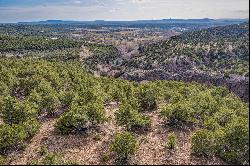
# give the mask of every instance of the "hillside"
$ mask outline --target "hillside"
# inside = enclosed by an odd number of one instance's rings
[[[118,65],[122,72],[121,78],[137,81],[150,80],[179,80],[191,82],[193,81],[207,84],[208,85],[224,86],[226,87],[246,101],[249,99],[249,23],[244,23],[242,24],[211,28],[204,30],[185,33],[178,36],[175,36],[164,42],[150,44],[139,48],[140,53],[136,56],[129,59],[125,59]]]
[[[169,40],[163,42],[145,46],[141,48],[140,47],[141,53],[130,61],[133,61],[126,64],[126,67],[137,68],[147,70],[158,68],[163,68],[167,71],[190,70],[200,70],[212,73],[219,73],[227,75],[232,74],[237,74],[243,76],[249,76],[249,24],[247,23],[236,25],[232,25],[221,27],[210,28],[205,30],[189,32],[178,36],[173,37]]]
[[[204,83],[208,85],[222,86],[226,87],[240,97],[246,102],[249,98],[249,68],[249,39],[248,35],[249,31],[249,25],[246,23],[243,24],[212,28],[205,30],[191,32],[172,37],[168,41],[142,46],[137,50],[132,51],[134,55],[128,56],[123,56],[115,46],[102,44],[92,43],[82,39],[71,39],[60,37],[57,39],[50,37],[44,37],[16,34],[17,35],[0,34],[0,56],[5,57],[30,57],[48,60],[65,61],[81,61],[87,70],[97,75],[106,75],[134,81],[153,80],[174,80],[179,81]],[[51,30],[48,30],[49,33],[55,33]],[[36,26],[32,27],[30,29],[36,29]]]
[[[111,46],[107,46],[102,44],[90,43],[83,40],[73,40],[61,38],[40,37],[34,36],[13,35],[9,35],[5,33],[1,34],[0,32],[0,57],[29,57],[43,59],[47,60],[68,61],[77,61],[81,60],[84,53],[84,49],[87,48],[92,54],[92,58],[97,58],[99,61],[99,63],[107,63],[107,61],[112,60],[118,56],[117,49]],[[90,66],[92,68],[96,67],[97,62],[85,59],[86,67]]]
[[[209,87],[196,83],[187,83],[171,81],[157,81],[144,84],[103,77],[95,77],[87,73],[79,62],[50,62],[45,60],[6,58],[0,58],[0,164],[65,164],[69,165],[76,164],[158,164],[249,164],[249,128],[248,123],[249,117],[248,104],[243,102],[237,97],[224,88],[218,87]]]

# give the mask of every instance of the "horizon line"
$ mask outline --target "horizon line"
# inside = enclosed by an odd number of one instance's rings
[[[103,19],[87,20],[71,20],[55,19],[38,20],[30,21],[32,20],[24,21],[8,22],[0,22],[0,24],[6,24],[29,23],[43,22],[50,21],[62,21],[67,22],[67,21],[84,22],[94,22],[98,21],[115,22],[124,22],[129,21],[127,22],[140,21],[154,21],[171,20],[203,20],[207,19],[212,20],[249,20],[249,18],[173,18],[169,17],[171,18],[154,19],[147,19],[131,20],[107,20]]]

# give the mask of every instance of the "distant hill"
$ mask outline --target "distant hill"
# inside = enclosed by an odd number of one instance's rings
[[[121,69],[122,75],[118,76],[124,79],[136,81],[151,80],[172,80],[190,82],[194,82],[192,81],[218,86],[224,86],[242,98],[247,101],[249,97],[249,23],[244,23],[240,24],[226,26],[211,28],[203,30],[184,33],[181,35],[173,37],[166,41],[157,43],[153,43],[139,48],[139,54],[129,59],[125,59],[117,68]]]
[[[151,70],[157,68],[163,68],[168,71],[185,70],[200,70],[214,73],[229,74],[235,74],[243,76],[249,76],[249,23],[243,23],[241,24],[232,25],[221,27],[217,27],[204,30],[185,33],[181,35],[173,37],[169,40],[159,43],[147,45],[140,48],[141,53],[137,56],[130,60],[130,62],[125,64],[129,67],[147,70]]]
[[[107,25],[112,24],[148,24],[163,23],[161,24],[170,23],[205,23],[222,24],[220,25],[227,24],[234,24],[241,23],[246,21],[246,19],[212,19],[208,18],[200,19],[173,19],[169,18],[171,19],[152,20],[144,20],[126,21],[107,21],[103,20],[89,21],[83,21],[65,20],[51,20],[27,22],[18,22],[18,24],[103,24]]]

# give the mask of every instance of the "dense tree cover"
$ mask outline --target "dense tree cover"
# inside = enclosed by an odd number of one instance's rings
[[[9,35],[5,33],[1,34],[0,32],[0,57],[10,56],[27,57],[39,58],[49,60],[71,61],[75,60],[79,61],[81,57],[80,58],[80,53],[82,50],[82,46],[88,47],[92,54],[91,58],[87,58],[84,61],[86,68],[91,71],[91,70],[96,69],[97,64],[107,64],[111,59],[114,60],[118,57],[118,50],[112,46],[107,46],[102,44],[88,43],[83,40],[72,40],[65,38],[61,38],[55,39],[48,37],[27,36],[19,35]]]
[[[85,68],[89,71],[96,71],[98,70],[97,65],[104,65],[108,64],[112,66],[116,66],[115,62],[119,56],[118,49],[113,46],[109,46],[97,44],[85,44],[90,50],[93,54],[92,56],[86,58],[83,62],[85,66]]]
[[[249,76],[249,22],[237,25],[232,25],[221,27],[216,27],[198,31],[188,32],[172,38],[166,41],[147,45],[140,48],[141,53],[131,60],[130,60],[123,64],[128,68],[138,68],[146,70],[162,67],[168,70],[174,70],[189,69],[194,71],[198,69],[204,71],[212,73],[214,72],[221,73],[226,75],[231,74],[238,74],[244,76]]]
[[[3,119],[3,124],[0,124],[0,148],[2,153],[14,146],[21,144],[34,135],[39,128],[39,124],[38,120],[45,115],[50,116],[55,116],[60,115],[55,125],[57,130],[63,134],[72,134],[86,132],[92,127],[97,127],[107,120],[104,105],[112,101],[116,101],[121,105],[115,114],[118,125],[124,126],[131,131],[135,129],[150,129],[151,123],[150,118],[144,115],[145,112],[156,110],[159,102],[166,104],[161,110],[161,114],[166,123],[176,127],[187,127],[194,126],[200,130],[192,136],[192,149],[195,154],[208,156],[217,155],[229,162],[242,164],[249,163],[248,157],[249,151],[249,140],[248,136],[249,132],[248,119],[249,113],[248,104],[243,102],[224,88],[218,87],[208,87],[195,83],[190,84],[181,82],[169,81],[158,81],[142,84],[116,79],[101,77],[94,77],[86,72],[82,67],[80,63],[74,62],[60,62],[30,59],[20,59],[2,58],[0,61],[0,118]],[[123,141],[123,136],[119,136],[115,144],[118,148],[121,141]],[[122,154],[130,155],[130,151],[122,153],[121,158],[128,157]],[[174,146],[175,138],[170,138],[172,146]],[[131,140],[131,137],[126,135],[125,140]],[[112,149],[116,151],[117,147]]]
[[[5,35],[1,34],[0,37],[1,44],[0,47],[0,51],[3,52],[7,52],[16,51],[21,52],[24,50],[37,50],[41,51],[48,50],[62,49],[69,48],[79,47],[82,45],[81,42],[78,42],[73,40],[59,39],[55,40],[48,38],[41,37],[19,36],[15,36]]]
[[[68,34],[71,30],[71,27],[66,25],[59,25],[61,26],[55,25],[33,25],[15,24],[0,24],[0,33],[2,33],[10,35],[16,35],[31,36],[35,36],[58,37],[62,38],[67,37],[67,32]]]
[[[47,59],[48,60],[56,60],[65,61],[78,60],[79,58],[79,54],[81,46],[84,44],[84,41],[79,41],[64,39],[55,39],[43,37],[26,36],[16,35],[18,36],[13,36],[5,34],[0,34],[0,56],[4,57],[8,56],[29,57]]]

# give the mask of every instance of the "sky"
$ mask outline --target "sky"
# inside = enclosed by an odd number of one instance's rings
[[[248,18],[249,16],[249,0],[0,0],[0,22],[4,23],[13,22],[28,21],[51,20],[77,20],[81,21],[98,20],[136,20],[157,19],[180,18],[186,19],[191,18]]]

